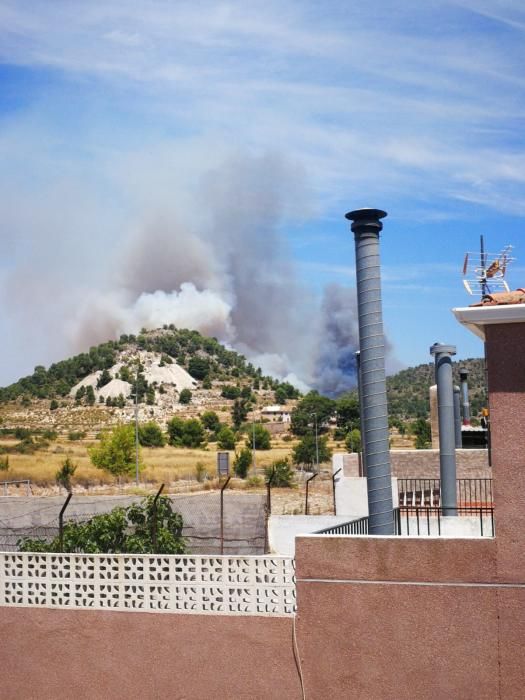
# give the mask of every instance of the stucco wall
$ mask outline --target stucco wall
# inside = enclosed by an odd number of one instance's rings
[[[165,699],[182,700],[225,700],[231,698],[242,700],[292,700],[301,698],[300,685],[292,650],[292,618],[163,615],[136,613],[54,610],[27,608],[0,608],[0,665],[3,670],[0,682],[0,697],[4,700],[69,700],[73,698],[94,700]]]
[[[296,544],[296,563],[298,606],[297,626],[300,656],[305,674],[305,684],[310,698],[389,700],[400,697],[434,700],[493,698],[522,699],[525,680],[525,587],[504,585],[499,571],[496,540],[469,540],[348,537],[299,537]]]
[[[403,478],[439,478],[440,473],[439,460],[439,450],[392,450],[390,453],[392,473],[392,477]],[[456,450],[457,466],[457,478],[492,478],[492,471],[488,464],[488,450],[465,450]],[[344,464],[344,474],[348,477],[354,477],[359,476],[358,459],[358,454],[336,454],[334,458],[334,470]]]

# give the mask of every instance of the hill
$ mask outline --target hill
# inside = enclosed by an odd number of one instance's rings
[[[435,383],[433,362],[402,370],[394,375],[387,378],[387,386],[390,416],[402,420],[408,420],[420,417],[429,417],[429,387]],[[472,415],[476,416],[484,405],[486,407],[487,396],[485,382],[485,363],[483,359],[469,359],[453,363],[454,377],[455,384],[460,384],[459,367],[466,367],[469,371],[469,385]]]
[[[127,335],[92,348],[87,352],[54,364],[47,368],[38,365],[32,374],[0,390],[0,418],[5,424],[29,427],[49,427],[60,430],[79,430],[96,431],[106,424],[128,419],[132,414],[137,393],[141,420],[154,419],[164,423],[174,413],[181,412],[188,416],[197,415],[200,411],[211,409],[227,415],[235,399],[240,397],[250,401],[252,405],[267,403],[282,403],[298,397],[299,393],[292,385],[264,375],[240,354],[224,347],[216,339],[205,337],[194,331],[167,326],[153,331],[143,331],[137,336]]]

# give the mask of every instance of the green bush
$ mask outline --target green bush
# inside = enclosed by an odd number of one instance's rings
[[[165,446],[166,440],[164,435],[159,425],[154,421],[150,421],[139,426],[139,441],[141,446],[156,448]]]
[[[185,388],[186,389],[182,389],[179,395],[179,403],[186,405],[190,403],[191,403],[192,397],[192,393],[189,389]]]
[[[217,435],[217,440],[219,448],[223,450],[231,450],[235,449],[235,435],[233,431],[228,426],[223,426]]]
[[[77,467],[68,456],[63,463],[61,467],[56,473],[55,478],[57,483],[65,489],[68,493],[72,493],[72,485],[71,480],[74,475],[76,471]]]
[[[239,453],[235,455],[234,465],[234,471],[237,476],[242,479],[246,478],[249,469],[252,463],[252,451],[247,447],[242,449]]]
[[[252,429],[246,439],[246,445],[249,447],[253,447],[257,450],[267,450],[271,449],[271,435],[269,431],[261,425],[257,424],[251,427]]]
[[[119,477],[126,474],[132,474],[136,467],[136,451],[134,426],[127,424],[123,424],[115,427],[112,431],[102,433],[99,445],[88,448],[89,455],[94,466],[109,472],[115,476]],[[139,468],[142,466],[139,452]]]
[[[357,429],[353,429],[347,434],[345,441],[345,445],[347,449],[350,453],[361,452],[361,432]]]
[[[150,496],[138,504],[134,504],[125,508],[117,507],[108,513],[96,516],[85,522],[69,522],[64,526],[63,539],[64,543],[63,552],[145,554],[155,553],[164,554],[184,554],[186,550],[185,540],[182,536],[183,522],[182,516],[173,510],[172,503],[168,497],[162,496],[157,499],[156,516],[153,503],[154,497]],[[49,543],[40,539],[24,538],[17,543],[21,552],[60,552],[60,543],[58,537]]]
[[[271,479],[271,485],[275,487],[293,487],[295,484],[295,473],[287,458],[286,458],[275,461],[272,465],[265,468],[265,476],[267,484]]]

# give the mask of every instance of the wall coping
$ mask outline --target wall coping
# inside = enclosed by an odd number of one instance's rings
[[[471,307],[462,307],[451,309],[458,322],[484,341],[486,338],[486,326],[490,325],[516,323],[525,323],[525,304],[513,304],[511,305]]]

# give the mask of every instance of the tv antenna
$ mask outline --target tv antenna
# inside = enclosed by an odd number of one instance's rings
[[[463,268],[463,283],[468,293],[473,296],[479,293],[482,297],[497,291],[511,291],[506,280],[507,267],[516,260],[512,255],[513,247],[509,244],[500,253],[494,254],[485,252],[484,236],[480,235],[480,253],[466,252]]]

